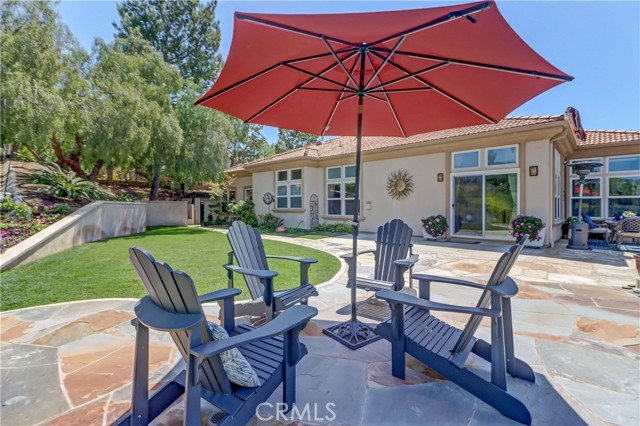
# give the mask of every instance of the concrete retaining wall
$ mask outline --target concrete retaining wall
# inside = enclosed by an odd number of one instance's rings
[[[184,201],[152,201],[144,203],[146,207],[146,226],[188,226],[188,201]]]
[[[1,255],[0,271],[4,271],[29,262],[43,258],[48,256],[88,242],[146,231],[147,211],[145,204],[141,203],[111,202],[102,201],[92,203],[80,209],[29,238],[16,246],[9,249]]]

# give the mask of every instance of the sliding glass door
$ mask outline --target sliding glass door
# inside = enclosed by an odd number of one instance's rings
[[[452,187],[453,212],[452,217],[452,227],[454,236],[471,237],[498,238],[502,239],[510,238],[509,231],[510,223],[519,211],[518,175],[517,171],[510,171],[506,173],[502,172],[487,172],[470,175],[463,175],[453,176]]]

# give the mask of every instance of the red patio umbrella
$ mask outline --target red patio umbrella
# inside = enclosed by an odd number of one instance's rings
[[[406,136],[449,128],[497,122],[518,106],[537,95],[572,78],[551,65],[526,44],[507,23],[493,2],[477,2],[468,4],[402,11],[343,14],[297,15],[236,13],[232,45],[225,65],[217,81],[196,103],[222,111],[248,122],[297,130],[320,135],[357,135],[355,190],[355,210],[353,221],[353,256],[357,251],[357,244],[362,136]],[[376,337],[368,326],[357,321],[355,305],[355,286],[351,286],[352,294],[352,319],[331,329],[329,333],[353,349]]]

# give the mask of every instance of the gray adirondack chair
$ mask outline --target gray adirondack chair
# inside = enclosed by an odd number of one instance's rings
[[[223,266],[227,269],[229,289],[234,287],[234,272],[242,275],[247,285],[253,301],[245,304],[236,306],[236,315],[256,315],[265,313],[267,322],[271,320],[277,313],[299,303],[306,304],[309,297],[318,295],[317,289],[309,283],[308,272],[311,265],[318,262],[316,259],[287,256],[266,255],[260,231],[241,221],[234,221],[226,234],[232,250],[229,254],[228,263]],[[274,291],[273,278],[279,274],[269,269],[268,258],[294,261],[300,264],[299,286],[290,289],[279,291]],[[239,266],[234,265],[233,258],[235,257]]]
[[[373,278],[355,276],[356,287],[369,291],[376,291],[386,289],[400,291],[405,286],[404,273],[411,268],[418,260],[418,255],[412,253],[412,247],[411,240],[413,233],[412,229],[400,219],[394,219],[377,228],[376,248],[357,252],[356,258],[363,254],[374,254],[375,262]],[[347,288],[353,281],[354,259],[351,252],[341,256],[349,267]]]
[[[405,352],[421,361],[497,410],[507,417],[525,424],[531,424],[531,416],[525,405],[507,392],[506,374],[534,383],[536,377],[530,366],[514,356],[514,348],[510,299],[518,293],[518,287],[508,274],[522,249],[528,235],[501,256],[486,286],[462,280],[421,274],[413,275],[419,282],[419,298],[386,289],[377,293],[378,298],[387,301],[391,307],[392,317],[377,327],[376,333],[392,343],[392,376],[405,379]],[[475,307],[458,306],[430,301],[430,282],[439,282],[451,285],[459,285],[483,290]],[[465,367],[465,362],[471,352],[491,363],[491,382],[487,381]],[[470,314],[470,318],[462,330],[452,326],[432,315],[430,311],[441,311]],[[473,337],[483,317],[491,317],[491,343]]]
[[[136,328],[136,347],[135,354],[132,411],[118,421],[116,425],[146,425],[184,393],[185,397],[184,425],[200,425],[200,397],[204,398],[222,410],[216,417],[219,425],[244,425],[254,416],[256,407],[270,396],[280,383],[284,383],[284,401],[290,409],[295,400],[295,365],[307,352],[306,348],[299,340],[299,333],[317,312],[315,308],[307,306],[297,306],[259,329],[244,325],[235,326],[233,312],[233,298],[241,292],[237,289],[224,289],[199,297],[190,277],[183,272],[173,270],[166,263],[156,260],[145,249],[134,247],[129,250],[131,260],[149,294],[138,302],[134,309],[136,316],[132,323]],[[173,380],[159,390],[149,400],[148,385],[149,328],[170,333],[186,363],[186,369]],[[233,348],[238,348],[257,373],[262,386],[249,388],[230,383],[222,366],[219,354]],[[212,340],[201,303],[222,300],[226,306],[223,325],[230,335],[228,339]]]

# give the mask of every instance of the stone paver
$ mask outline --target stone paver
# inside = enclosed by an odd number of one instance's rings
[[[631,254],[605,251],[569,251],[561,245],[555,248],[525,249],[512,272],[521,290],[513,303],[516,355],[531,364],[537,376],[535,385],[508,377],[509,390],[529,407],[536,425],[579,425],[583,424],[640,425],[640,298],[621,286],[636,283]],[[112,299],[61,304],[0,313],[1,416],[3,425],[110,425],[129,409],[135,331],[130,324],[134,300]],[[303,419],[254,419],[251,424],[389,424],[511,425],[511,421],[411,357],[407,357],[407,380],[394,379],[390,373],[390,345],[382,340],[354,352],[322,334],[322,329],[348,317],[349,292],[345,287],[345,268],[334,280],[319,287],[320,296],[310,302],[320,313],[303,332],[302,339],[310,352],[298,366],[297,404],[311,404]],[[498,243],[464,244],[415,241],[414,251],[422,257],[414,271],[483,281],[506,246]],[[180,356],[167,334],[151,332],[150,387],[156,387],[180,371]],[[478,297],[476,290],[433,285],[432,299],[447,303],[473,305]],[[321,249],[337,255],[350,251],[350,237],[315,240],[268,237]],[[159,426],[180,425],[183,408],[181,400],[152,423]],[[487,378],[490,365],[472,355],[467,366]],[[463,327],[467,317],[459,314],[442,314],[443,319]],[[362,309],[374,316],[384,311],[384,306],[368,304]],[[202,401],[203,425],[216,408]],[[361,272],[371,272],[373,257],[363,256]],[[371,234],[363,234],[360,248],[373,247]],[[488,339],[490,334],[487,322],[483,322],[477,336]],[[217,304],[206,307],[208,317],[217,317]],[[274,404],[282,400],[280,387],[268,401]],[[358,300],[365,301],[371,295],[358,290]],[[266,407],[263,416],[271,415]]]

